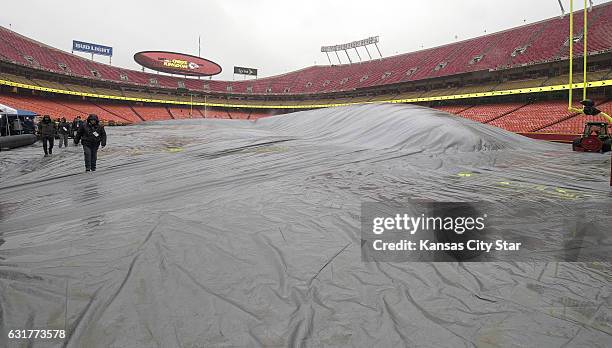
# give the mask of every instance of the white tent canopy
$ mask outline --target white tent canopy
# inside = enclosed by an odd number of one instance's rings
[[[7,115],[16,115],[18,114],[16,109],[15,109],[3,104],[0,104],[0,114]]]

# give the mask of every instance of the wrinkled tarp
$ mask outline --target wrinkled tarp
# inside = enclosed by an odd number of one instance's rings
[[[26,344],[6,337],[10,329],[40,328],[67,329],[68,340],[34,340],[34,347],[59,346],[77,347],[342,346],[496,347],[503,346],[611,346],[612,326],[610,271],[609,263],[363,263],[360,258],[360,202],[422,198],[442,201],[481,200],[533,202],[533,210],[583,197],[611,200],[608,182],[609,155],[572,153],[568,145],[541,142],[430,109],[404,105],[368,105],[300,112],[256,121],[185,120],[109,128],[109,146],[99,153],[98,173],[84,173],[81,148],[56,149],[53,157],[42,159],[41,148],[33,147],[1,153],[0,215],[0,330],[0,346]],[[603,219],[612,216],[608,209],[602,209]]]

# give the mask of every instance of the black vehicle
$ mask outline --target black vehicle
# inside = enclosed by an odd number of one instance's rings
[[[573,151],[586,152],[598,152],[603,153],[611,151],[612,143],[612,138],[608,130],[609,123],[603,122],[587,122],[585,125],[584,131],[581,137],[573,140],[572,147]]]

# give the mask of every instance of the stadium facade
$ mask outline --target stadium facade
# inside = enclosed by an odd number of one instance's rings
[[[514,132],[562,141],[580,132],[586,120],[597,121],[601,118],[569,112],[567,108],[569,38],[567,34],[570,19],[557,17],[499,32],[424,50],[358,63],[309,67],[280,75],[244,81],[227,81],[178,77],[131,70],[96,62],[62,51],[0,27],[0,103],[56,117],[95,113],[107,122],[130,123],[152,120],[184,118],[224,118],[253,119],[291,111],[357,103],[420,103],[481,122],[491,124]],[[589,14],[588,31],[588,78],[589,94],[600,110],[610,113],[612,108],[612,2],[596,6]],[[582,57],[582,16],[577,12],[574,23],[574,54]],[[582,59],[575,59],[574,83],[582,83]]]

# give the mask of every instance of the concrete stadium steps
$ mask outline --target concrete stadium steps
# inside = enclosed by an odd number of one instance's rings
[[[541,77],[539,78],[522,80],[514,81],[509,81],[498,84],[500,85],[495,86],[494,90],[498,91],[501,90],[509,90],[525,88],[529,88],[542,86],[542,84],[549,78],[545,77]]]
[[[558,85],[567,84],[569,81],[569,74],[564,74],[557,76],[551,77],[545,81],[543,85],[546,86]],[[610,73],[611,69],[601,70],[592,72],[588,71],[587,74],[587,81],[595,81],[604,79]],[[573,83],[583,83],[583,74],[582,69],[577,70],[579,71],[574,71],[573,76]]]
[[[98,94],[99,92],[95,89],[92,87],[85,85],[80,85],[72,83],[68,83],[64,82],[63,84],[65,87],[64,89],[83,93]]]
[[[151,93],[141,92],[127,90],[123,90],[121,94],[122,94],[122,96],[133,98],[148,99],[155,99]]]
[[[1,79],[18,83],[37,86],[38,84],[26,77],[20,75],[16,75],[7,73],[0,73],[0,79]]]
[[[491,83],[486,83],[474,85],[470,85],[462,87],[460,87],[456,90],[457,94],[465,94],[476,93],[489,92],[494,90],[499,84],[498,82],[493,82]]]
[[[31,78],[32,82],[36,85],[43,87],[55,89],[66,90],[66,86],[61,83],[54,81],[39,79]]]
[[[123,96],[121,90],[107,88],[95,87],[95,94],[107,95],[112,96],[119,96],[119,97]]]

